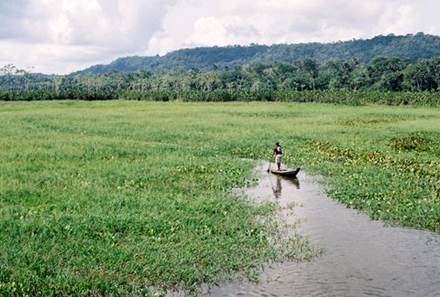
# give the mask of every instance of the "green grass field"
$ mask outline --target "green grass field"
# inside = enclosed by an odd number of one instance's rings
[[[203,282],[210,282],[239,273],[251,275],[254,268],[268,260],[280,260],[282,255],[297,259],[307,258],[312,252],[306,242],[299,239],[283,243],[284,251],[270,243],[277,230],[263,219],[273,217],[273,205],[256,206],[230,194],[231,189],[252,182],[253,160],[268,159],[274,142],[279,140],[284,146],[286,163],[293,167],[300,166],[310,173],[319,173],[326,177],[326,187],[330,195],[351,207],[365,210],[371,217],[405,225],[440,231],[440,109],[406,108],[378,106],[356,107],[312,104],[264,103],[161,103],[120,101],[98,102],[65,101],[60,102],[0,103],[0,295],[60,296],[67,295],[148,295],[148,287],[193,289]]]

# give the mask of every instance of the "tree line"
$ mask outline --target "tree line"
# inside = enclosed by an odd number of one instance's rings
[[[221,101],[246,100],[272,100],[345,103],[352,104],[374,102],[390,104],[420,104],[439,105],[440,77],[440,57],[423,60],[415,62],[395,57],[377,57],[369,63],[362,63],[355,59],[344,61],[330,61],[322,63],[312,59],[307,59],[291,63],[278,62],[265,64],[261,63],[247,64],[219,69],[214,64],[211,70],[194,69],[157,72],[138,71],[129,73],[117,72],[98,74],[80,74],[61,76],[51,76],[27,73],[10,65],[0,68],[0,100],[42,100],[65,99],[100,100],[117,99],[156,100]]]
[[[254,44],[243,46],[238,45],[221,47],[204,47],[176,50],[161,56],[140,56],[122,57],[106,65],[96,65],[78,72],[82,74],[93,74],[106,73],[114,71],[121,72],[150,71],[150,72],[169,71],[180,69],[189,70],[193,68],[204,70],[211,70],[214,64],[219,69],[247,64],[263,63],[270,64],[277,62],[293,63],[307,59],[314,59],[323,63],[334,60],[345,61],[355,58],[364,63],[370,63],[375,57],[384,56],[393,56],[416,61],[423,59],[429,59],[440,55],[440,36],[430,35],[421,32],[416,34],[410,34],[403,36],[396,36],[392,34],[385,36],[381,35],[374,38],[324,43],[275,44],[270,46]]]

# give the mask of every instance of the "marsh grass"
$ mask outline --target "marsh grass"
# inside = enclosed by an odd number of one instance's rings
[[[398,151],[426,151],[431,150],[438,146],[438,140],[435,144],[433,139],[439,139],[437,135],[431,139],[430,135],[426,133],[422,133],[418,132],[419,133],[413,133],[409,135],[396,138],[392,139],[392,147]]]
[[[284,258],[301,259],[307,258],[311,250],[304,239],[296,237],[289,243],[273,244],[270,238],[275,238],[280,226],[269,222],[275,211],[270,205],[255,205],[230,193],[232,188],[245,186],[252,181],[253,160],[269,158],[273,142],[280,141],[284,146],[286,163],[327,177],[329,193],[349,206],[365,210],[370,216],[405,225],[440,231],[440,150],[431,144],[438,143],[440,113],[437,109],[377,107],[373,106],[357,107],[311,104],[265,103],[162,103],[115,101],[109,102],[60,102],[0,103],[0,295],[34,296],[99,295],[128,296],[150,295],[150,287],[170,289],[181,288],[194,291],[202,283],[209,283],[241,273],[251,276],[262,263]],[[399,149],[399,142],[406,143],[408,135],[428,135],[430,149]],[[340,125],[354,120],[356,125]]]

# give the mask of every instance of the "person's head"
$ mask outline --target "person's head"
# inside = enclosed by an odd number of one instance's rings
[[[276,146],[280,146],[280,143],[278,142],[276,142]]]

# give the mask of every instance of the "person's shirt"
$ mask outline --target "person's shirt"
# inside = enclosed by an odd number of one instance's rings
[[[281,146],[276,146],[274,149],[273,153],[276,155],[282,155],[282,150]]]

